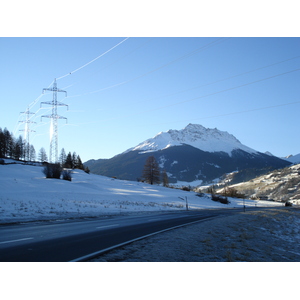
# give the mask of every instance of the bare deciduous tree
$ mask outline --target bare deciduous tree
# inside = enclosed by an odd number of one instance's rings
[[[146,161],[143,171],[143,178],[145,181],[146,182],[151,184],[151,185],[155,183],[160,183],[160,172],[158,164],[154,156],[150,156]]]

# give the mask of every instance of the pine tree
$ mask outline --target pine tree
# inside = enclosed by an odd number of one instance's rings
[[[159,184],[160,182],[160,172],[158,164],[154,156],[150,156],[146,161],[143,171],[143,178],[146,182],[151,184],[151,185],[155,183]]]
[[[73,169],[73,161],[71,152],[69,152],[66,158],[64,165],[65,168],[68,168]]]
[[[13,135],[8,131],[6,127],[5,127],[3,131],[4,138],[4,142],[3,149],[4,157],[11,157],[12,159],[13,154],[14,140]]]
[[[36,159],[36,153],[35,149],[33,145],[30,145],[29,152],[29,161],[35,161]]]
[[[46,151],[43,147],[39,150],[38,159],[39,161],[43,163],[43,162],[47,162],[48,160],[46,152]]]
[[[16,140],[15,139],[13,150],[13,159],[19,160],[20,159],[24,158],[25,151],[24,142],[22,136],[18,136],[20,137]]]
[[[84,170],[84,166],[79,155],[77,157],[77,168],[83,170]]]
[[[64,148],[62,148],[61,151],[59,158],[59,163],[60,161],[61,166],[64,166],[66,161],[67,156],[65,152]]]
[[[78,161],[76,152],[73,152],[72,157],[72,162],[73,168],[72,166],[73,169],[78,168]]]

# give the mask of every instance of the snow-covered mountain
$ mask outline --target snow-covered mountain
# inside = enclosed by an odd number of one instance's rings
[[[161,132],[154,137],[147,140],[132,148],[128,149],[125,153],[131,151],[139,151],[143,153],[150,152],[167,149],[167,148],[175,146],[189,145],[200,150],[208,152],[224,152],[229,154],[229,156],[234,149],[239,149],[249,153],[257,153],[257,151],[246,146],[240,143],[240,141],[232,135],[227,132],[216,129],[212,129],[206,128],[201,125],[195,124],[188,124],[184,129],[180,130],[170,130],[166,132]]]
[[[300,162],[300,153],[296,155],[289,155],[283,158],[283,159],[288,161],[294,164],[299,164]]]
[[[224,175],[224,174],[239,170],[252,169],[252,174],[257,175],[253,170],[260,170],[260,174],[271,170],[281,168],[290,165],[290,162],[262,153],[242,144],[239,140],[229,133],[215,129],[209,129],[197,124],[190,124],[181,130],[171,130],[157,134],[155,137],[148,139],[141,143],[110,159],[90,160],[84,163],[93,173],[129,180],[136,180],[141,178],[146,159],[151,155],[158,161],[161,170],[166,170],[170,183],[187,182],[209,182]]]
[[[267,151],[264,153],[271,156],[274,156],[271,152]]]

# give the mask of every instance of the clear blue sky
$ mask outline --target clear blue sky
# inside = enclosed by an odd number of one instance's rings
[[[162,131],[184,128],[188,123],[194,123],[228,132],[237,137],[243,144],[262,152],[268,151],[278,156],[300,153],[299,126],[300,96],[300,38],[222,38],[214,37],[192,38],[132,37],[124,41],[126,37],[82,38],[12,38],[0,37],[1,93],[0,127],[6,127],[16,135],[22,134],[24,115],[20,114],[29,106],[31,112],[36,113],[31,120],[37,122],[30,127],[36,133],[30,133],[30,141],[38,152],[41,147],[49,150],[49,119],[43,118],[41,123],[41,116],[50,114],[50,106],[44,105],[40,108],[42,101],[52,101],[52,93],[47,93],[41,96],[43,88],[48,88],[56,77],[58,88],[68,91],[67,99],[62,93],[58,93],[58,100],[69,105],[69,111],[64,107],[58,107],[58,114],[68,118],[68,124],[63,120],[59,120],[59,150],[76,151],[84,161],[90,159],[109,158],[130,148]],[[122,41],[124,42],[105,54],[109,50]]]

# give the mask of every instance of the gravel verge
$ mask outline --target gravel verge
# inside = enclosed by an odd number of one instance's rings
[[[92,262],[296,262],[300,261],[300,234],[299,230],[300,220],[300,209],[295,207],[283,209],[272,209],[247,212],[242,212],[236,215],[223,217],[184,227],[159,234],[130,244],[103,254],[95,259],[89,260]]]

